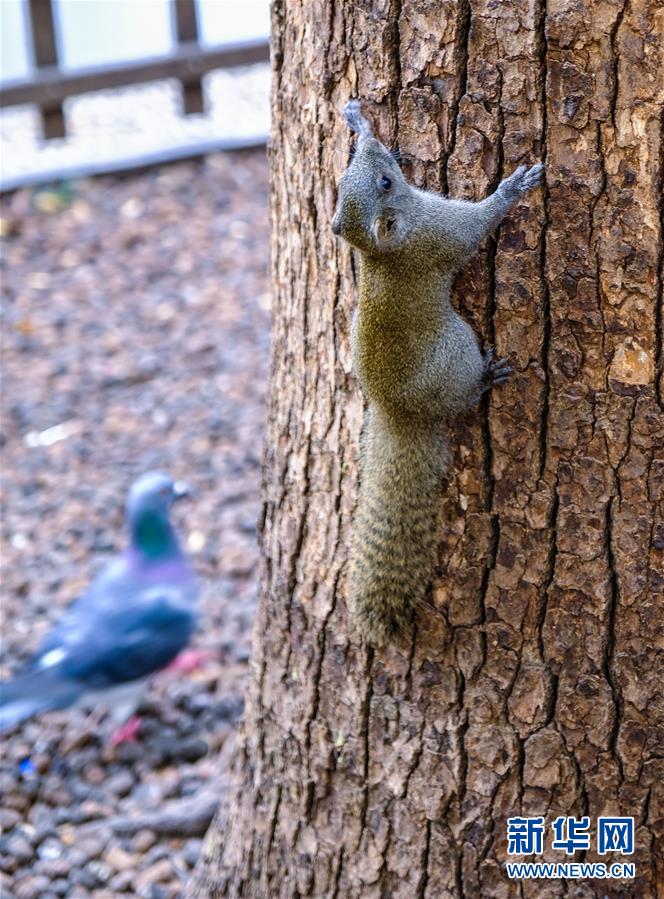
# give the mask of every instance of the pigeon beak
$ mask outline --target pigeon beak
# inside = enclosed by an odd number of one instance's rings
[[[190,485],[183,481],[176,481],[173,485],[173,496],[176,501],[183,498],[190,497],[193,495],[193,490]]]

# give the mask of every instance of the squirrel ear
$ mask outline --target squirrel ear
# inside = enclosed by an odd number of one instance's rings
[[[357,134],[360,141],[362,141],[373,136],[373,132],[367,120],[361,113],[361,105],[358,99],[348,101],[343,110],[344,117],[351,131]]]

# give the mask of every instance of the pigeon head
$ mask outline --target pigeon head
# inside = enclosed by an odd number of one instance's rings
[[[126,509],[126,515],[132,546],[149,558],[161,558],[180,554],[177,538],[170,522],[170,512],[173,502],[189,492],[187,487],[181,482],[175,482],[169,475],[159,472],[148,472],[137,479],[130,488]]]

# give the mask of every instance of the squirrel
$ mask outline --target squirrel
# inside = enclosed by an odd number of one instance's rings
[[[351,541],[349,590],[351,610],[361,634],[369,643],[381,645],[402,635],[412,620],[415,607],[423,604],[432,578],[439,493],[448,462],[445,426],[476,404],[488,388],[504,382],[512,371],[505,359],[497,359],[492,349],[482,354],[473,328],[451,307],[450,292],[455,272],[477,251],[482,240],[499,225],[516,200],[541,182],[544,165],[520,166],[487,198],[479,202],[457,200],[418,189],[407,182],[393,154],[375,136],[356,99],[344,106],[344,119],[357,137],[355,151],[340,181],[332,230],[359,251],[359,301],[351,326],[352,361],[367,405],[360,443],[359,493]]]

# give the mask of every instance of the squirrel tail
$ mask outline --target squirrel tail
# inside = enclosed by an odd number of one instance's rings
[[[350,598],[355,620],[364,637],[371,643],[382,644],[400,636],[412,621],[414,609],[424,600],[432,575],[435,557],[437,513],[441,484],[448,462],[447,446],[441,428],[432,422],[392,422],[378,409],[371,407],[368,412],[361,443],[360,485],[351,550],[350,569]]]

